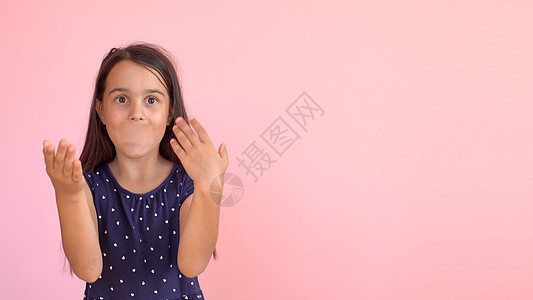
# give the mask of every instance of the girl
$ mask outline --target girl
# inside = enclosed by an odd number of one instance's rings
[[[86,139],[80,158],[75,160],[76,147],[64,139],[60,141],[56,152],[54,147],[47,139],[42,143],[47,173],[54,187],[60,222],[63,249],[73,272],[86,283],[84,299],[204,299],[197,276],[205,270],[212,253],[215,260],[223,177],[229,162],[225,143],[216,150],[207,133],[197,119],[187,118],[176,72],[167,51],[150,43],[133,43],[124,48],[112,48],[103,60],[96,79]]]

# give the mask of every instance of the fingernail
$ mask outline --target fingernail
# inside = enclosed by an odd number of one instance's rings
[[[195,118],[193,116],[189,116],[189,120],[193,120]]]

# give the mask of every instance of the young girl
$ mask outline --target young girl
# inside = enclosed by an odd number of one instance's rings
[[[212,253],[215,259],[223,179],[229,161],[225,143],[216,150],[207,133],[198,120],[187,117],[175,68],[165,50],[155,45],[146,43],[134,43],[124,48],[113,48],[103,60],[96,81],[86,139],[80,158],[75,160],[76,147],[64,139],[60,141],[56,152],[54,147],[47,139],[42,143],[47,173],[54,187],[60,222],[63,247],[72,271],[86,283],[84,299],[204,299],[197,276],[205,270]]]

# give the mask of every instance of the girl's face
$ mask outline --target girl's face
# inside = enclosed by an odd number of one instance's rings
[[[169,117],[169,96],[167,90],[161,82],[162,80],[155,70],[150,71],[145,67],[129,60],[123,60],[116,64],[111,70],[106,80],[106,88],[102,99],[96,99],[96,109],[107,130],[108,134],[114,145],[118,155],[124,156],[132,159],[145,157],[149,155],[157,155],[159,151],[159,146],[165,132],[166,127],[171,121]]]

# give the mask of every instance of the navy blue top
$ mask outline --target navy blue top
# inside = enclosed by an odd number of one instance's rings
[[[103,258],[103,270],[101,276],[93,283],[86,283],[84,299],[200,299],[205,300],[197,277],[189,278],[181,273],[177,264],[177,255],[179,240],[179,215],[181,205],[194,190],[193,182],[182,166],[174,165],[170,174],[157,188],[150,192],[142,194],[133,193],[120,186],[106,163],[97,167],[91,172],[84,172],[84,176],[92,192],[97,215],[99,240]]]

